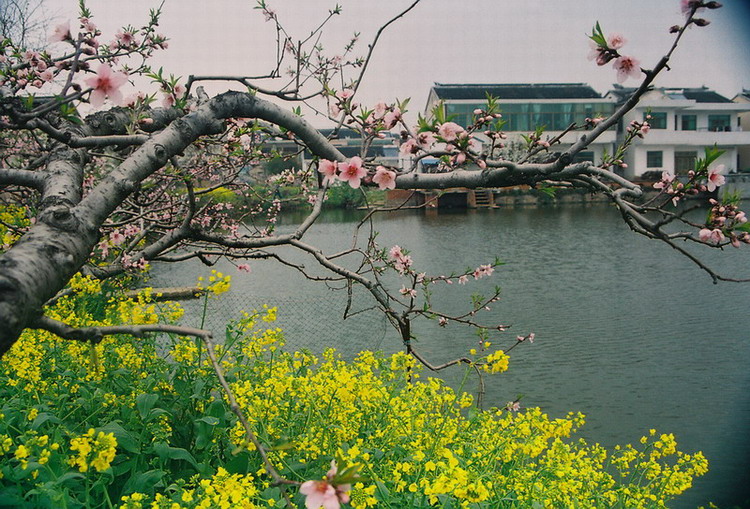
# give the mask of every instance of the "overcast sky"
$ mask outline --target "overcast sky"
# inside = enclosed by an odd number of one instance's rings
[[[620,52],[639,58],[644,68],[651,68],[672,42],[667,28],[682,21],[678,0],[476,0],[461,2],[453,0],[426,0],[384,32],[357,99],[365,104],[411,97],[411,112],[422,111],[432,83],[510,83],[585,82],[604,94],[617,79],[610,65],[600,68],[586,58],[589,52],[587,35],[598,20],[606,33],[621,32],[629,41]],[[174,74],[256,75],[268,72],[273,64],[276,31],[254,7],[254,0],[165,0],[160,30],[170,39],[168,50],[158,53],[152,64]],[[658,77],[656,85],[680,87],[707,86],[730,98],[750,84],[750,3],[745,0],[726,0],[724,8],[703,13],[712,22],[707,28],[692,27],[671,62],[672,70]],[[412,2],[408,0],[338,0],[344,11],[329,24],[321,40],[328,55],[337,55],[356,30],[361,33],[356,53],[364,55],[378,27]],[[277,12],[280,21],[294,38],[305,38],[337,2],[325,0],[267,0],[267,5]],[[114,2],[110,0],[88,0],[105,41],[111,40],[117,28],[125,24],[140,26],[147,20],[148,9],[160,3],[149,0]],[[58,21],[76,17],[77,0],[45,0]],[[228,87],[223,83],[209,88],[213,94]],[[636,85],[632,78],[625,85]]]

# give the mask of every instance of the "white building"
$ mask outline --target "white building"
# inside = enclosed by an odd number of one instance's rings
[[[697,88],[657,88],[646,93],[638,105],[625,116],[618,128],[605,132],[575,159],[600,162],[605,151],[612,155],[625,137],[625,129],[632,120],[644,121],[649,114],[651,130],[643,139],[636,139],[624,158],[627,168],[619,172],[630,178],[637,178],[647,172],[682,174],[695,167],[695,160],[703,155],[705,147],[716,146],[725,152],[715,164],[724,164],[728,173],[750,168],[750,92],[746,91],[735,98],[735,102],[705,87]],[[445,114],[464,127],[473,122],[473,109],[485,107],[487,94],[499,99],[500,110],[506,123],[503,129],[511,139],[534,131],[537,126],[545,126],[545,136],[556,136],[572,123],[583,126],[586,118],[611,115],[617,106],[636,90],[617,86],[603,97],[588,85],[581,83],[553,84],[436,84],[430,90],[425,113],[429,115],[434,106],[442,102]],[[553,147],[552,151],[564,151],[582,135],[581,130],[565,134],[561,144]],[[741,125],[741,117],[745,118],[746,125]]]
[[[509,135],[509,141],[521,141],[520,135],[533,132],[537,126],[545,126],[544,137],[556,137],[574,122],[579,126],[585,125],[585,119],[600,116],[606,117],[614,112],[616,97],[603,97],[588,85],[581,83],[525,84],[446,84],[436,83],[430,90],[425,112],[429,117],[434,106],[442,102],[446,116],[463,127],[473,123],[473,109],[486,107],[488,94],[498,99],[500,111],[506,123],[502,130]],[[600,161],[605,150],[611,154],[615,146],[617,132],[613,129],[604,133],[584,151],[578,154],[576,161]],[[581,130],[565,134],[560,143],[550,149],[555,152],[564,151],[582,135]],[[477,135],[481,142],[483,135]]]
[[[633,119],[642,122],[649,116],[650,131],[641,139],[637,139],[627,153],[625,161],[629,166],[625,176],[638,177],[649,171],[658,172],[666,171],[671,174],[683,174],[695,167],[695,160],[703,155],[706,147],[716,146],[725,151],[715,164],[724,164],[727,172],[735,172],[742,167],[739,156],[741,149],[750,147],[750,130],[743,130],[740,121],[740,114],[750,111],[750,103],[734,102],[705,87],[697,88],[657,88],[646,93],[636,107],[626,114],[618,131],[618,137],[621,141],[625,135],[624,130]],[[635,90],[617,87],[606,95],[623,101]]]
[[[746,172],[750,172],[750,145],[739,146],[739,154],[738,171]],[[740,120],[740,127],[743,131],[750,132],[750,111],[744,111],[738,113]],[[747,105],[750,104],[750,90],[744,88],[743,91],[734,97],[733,102]]]

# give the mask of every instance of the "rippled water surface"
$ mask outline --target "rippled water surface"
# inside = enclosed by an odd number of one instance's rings
[[[416,270],[442,275],[492,261],[497,256],[506,263],[490,278],[435,294],[436,307],[455,313],[465,308],[471,292],[491,293],[494,284],[502,287],[502,298],[482,320],[513,324],[510,334],[496,338],[496,345],[511,344],[516,333],[536,332],[537,342],[513,350],[509,372],[488,379],[486,404],[501,406],[523,393],[523,406],[539,406],[554,417],[572,410],[587,414],[587,423],[579,435],[607,446],[635,441],[650,428],[675,433],[682,451],[702,450],[710,460],[710,472],[672,507],[695,507],[711,500],[723,506],[745,503],[750,483],[750,338],[747,306],[750,295],[750,284],[713,284],[708,276],[666,245],[631,234],[615,211],[605,206],[448,212],[406,212],[377,218],[378,242],[383,248],[398,244],[411,250]],[[279,305],[280,320],[292,347],[338,346],[345,352],[365,348],[396,350],[398,342],[381,317],[370,311],[343,322],[344,296],[272,262],[257,261],[251,274],[238,273],[232,266],[220,266],[233,275],[233,287],[225,308],[256,307],[265,302]],[[429,323],[417,326],[418,348],[436,362],[450,360],[474,347],[478,338],[469,331],[452,325],[442,330]],[[330,253],[350,245],[353,224],[362,214],[337,212],[324,215],[305,238]],[[727,274],[750,277],[750,249],[704,253],[714,267]],[[155,284],[191,284],[197,270],[157,269]],[[213,309],[208,318],[225,319],[235,311]],[[444,377],[456,385],[464,373],[455,370]],[[314,261],[295,255],[289,256],[313,269]],[[366,308],[364,297],[354,304]]]

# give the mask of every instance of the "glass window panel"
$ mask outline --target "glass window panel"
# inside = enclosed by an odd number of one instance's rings
[[[647,151],[647,168],[661,168],[663,165],[663,155],[662,151]]]
[[[708,115],[708,127],[710,131],[731,131],[730,122],[730,115]]]
[[[682,115],[681,126],[681,130],[686,130],[693,131],[697,129],[697,119],[696,115]]]
[[[667,116],[666,112],[652,112],[650,113],[644,113],[644,121],[648,122],[652,129],[667,129]],[[647,118],[649,114],[651,118]]]

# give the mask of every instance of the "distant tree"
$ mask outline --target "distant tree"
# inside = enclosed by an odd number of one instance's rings
[[[41,46],[46,36],[46,30],[49,18],[43,10],[44,0],[0,0],[0,37],[13,41],[21,47],[37,48]]]

